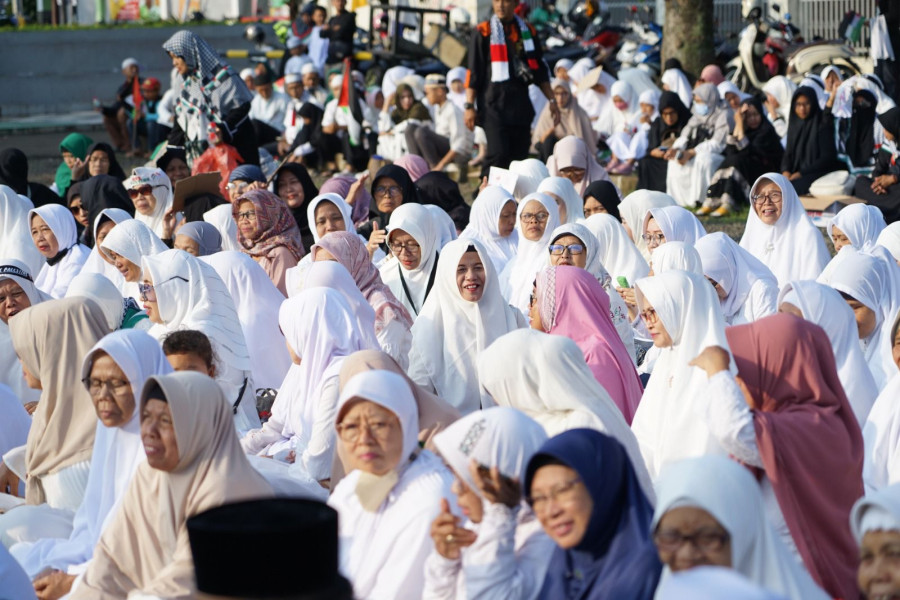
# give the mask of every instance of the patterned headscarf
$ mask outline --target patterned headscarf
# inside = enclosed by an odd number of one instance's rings
[[[301,238],[299,229],[290,209],[284,201],[274,194],[266,190],[257,189],[249,191],[238,198],[233,204],[233,215],[236,222],[240,205],[245,202],[252,202],[256,213],[258,236],[254,239],[247,239],[238,229],[238,240],[244,251],[251,256],[256,257],[268,256],[277,246],[285,246],[298,261],[305,253]]]

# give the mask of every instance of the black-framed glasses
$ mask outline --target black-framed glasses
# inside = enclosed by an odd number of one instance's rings
[[[682,533],[676,530],[658,530],[654,535],[654,541],[659,549],[668,552],[675,552],[685,544],[689,543],[702,552],[716,552],[722,549],[730,540],[730,534],[719,529],[705,528],[688,535]]]
[[[648,245],[654,242],[658,245],[662,244],[666,239],[663,233],[657,234],[642,234],[642,238]]]
[[[585,246],[581,244],[572,244],[568,245],[554,244],[549,245],[549,254],[556,256],[563,255],[567,250],[572,255],[577,255],[582,254],[585,250]]]
[[[413,241],[402,243],[398,243],[396,242],[389,244],[390,249],[395,255],[399,255],[404,249],[410,254],[418,253],[420,250],[420,245]]]
[[[783,194],[779,191],[773,191],[766,194],[756,194],[750,197],[754,204],[762,206],[767,202],[771,202],[773,204],[781,204],[783,200]]]
[[[543,212],[538,213],[522,213],[520,216],[520,220],[524,222],[532,222],[532,221],[540,223],[547,221],[549,217],[549,213]]]
[[[86,377],[81,380],[85,387],[93,397],[100,397],[104,390],[108,391],[113,396],[122,396],[130,386],[130,382],[126,380],[116,379],[102,380],[90,377]]]
[[[246,220],[251,221],[255,221],[257,216],[255,210],[250,210],[252,211],[238,212],[237,215],[236,221]]]
[[[399,186],[379,186],[375,188],[374,193],[375,196],[382,196],[386,195],[395,196],[400,194],[402,190]]]

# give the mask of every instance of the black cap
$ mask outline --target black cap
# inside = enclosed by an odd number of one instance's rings
[[[294,498],[273,498],[229,504],[212,509],[188,519],[187,526],[194,563],[197,590],[202,593],[233,598],[297,598],[316,597],[331,590],[333,598],[345,596],[340,591],[349,590],[349,585],[338,573],[338,517],[336,511],[320,501]]]

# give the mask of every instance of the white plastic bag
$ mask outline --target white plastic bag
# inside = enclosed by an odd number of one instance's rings
[[[845,170],[832,172],[817,179],[810,187],[810,194],[816,197],[827,197],[834,196],[851,195],[855,185],[856,177]]]
[[[890,40],[885,16],[880,14],[872,20],[871,27],[871,56],[873,60],[895,60],[893,49]]]

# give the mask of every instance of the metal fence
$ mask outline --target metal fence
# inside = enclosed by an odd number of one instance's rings
[[[817,35],[824,39],[836,39],[838,35],[838,27],[847,12],[853,10],[870,19],[876,15],[876,0],[800,0],[795,22],[808,42]],[[863,27],[860,41],[853,45],[858,48],[865,48],[869,46],[869,27]]]

